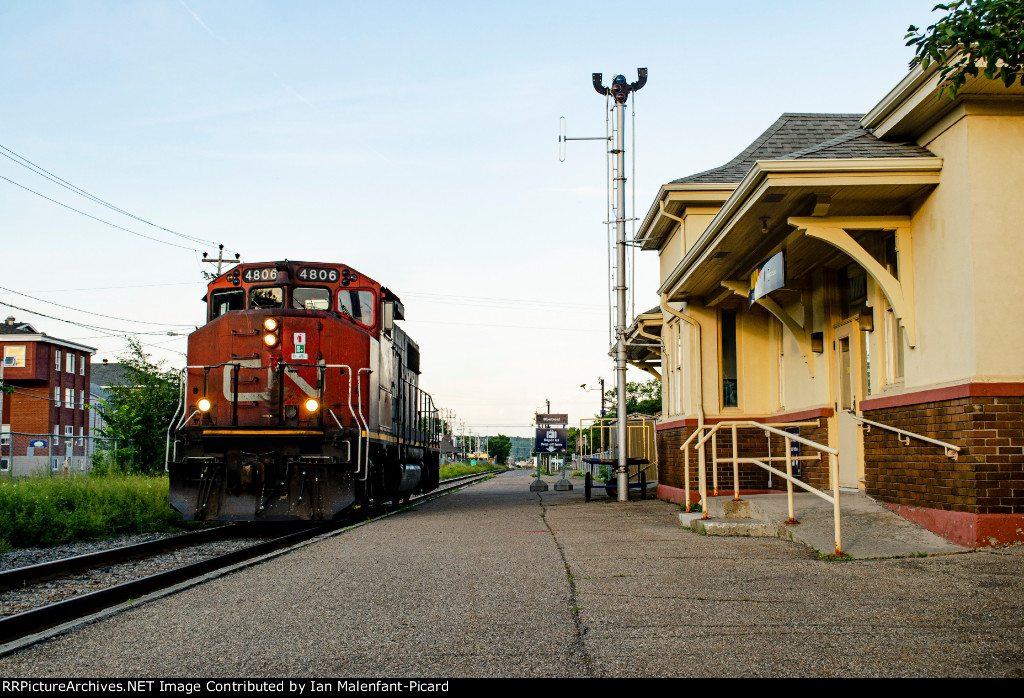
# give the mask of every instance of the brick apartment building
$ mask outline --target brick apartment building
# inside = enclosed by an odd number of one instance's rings
[[[27,475],[37,472],[85,472],[88,467],[89,415],[90,357],[96,350],[91,347],[52,337],[38,331],[31,325],[8,317],[0,326],[0,352],[2,356],[4,383],[13,387],[13,393],[2,397],[2,418],[0,424],[0,476]]]

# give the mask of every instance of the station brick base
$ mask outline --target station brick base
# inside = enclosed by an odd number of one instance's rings
[[[976,547],[1024,542],[1024,383],[971,383],[950,387],[864,400],[859,404],[864,418],[955,445],[961,448],[955,460],[946,456],[942,447],[913,439],[905,446],[897,433],[878,428],[864,429],[865,494],[899,514],[959,545]],[[696,419],[686,419],[658,425],[659,497],[681,503],[685,500],[684,459],[680,447],[696,428]],[[800,427],[800,436],[821,444],[828,444],[827,422],[833,410],[823,409],[759,419],[770,426],[785,422],[815,422]],[[769,442],[763,431],[748,428],[737,431],[737,444],[740,457],[764,457],[770,451],[773,456],[785,455],[782,438],[773,436]],[[776,478],[769,483],[769,474],[757,466],[745,464],[738,469],[741,494],[762,493],[785,486]],[[802,462],[802,480],[819,489],[829,489],[828,459]],[[723,462],[718,465],[719,495],[733,492],[733,466]],[[719,431],[716,448],[720,459],[732,456],[732,429]],[[696,450],[691,447],[689,460],[691,501],[696,500],[698,470]],[[712,487],[711,460],[708,454],[707,474],[709,493]],[[802,455],[811,455],[812,449],[803,447]]]
[[[685,489],[683,444],[696,430],[697,422],[694,418],[658,424],[659,484],[659,497],[683,503]],[[767,456],[785,457],[784,439],[755,428],[739,428],[736,433],[737,449],[740,457],[763,458]],[[799,428],[799,436],[821,444],[827,444],[827,418],[833,414],[831,409],[823,409],[791,414],[779,415],[762,420],[766,425],[778,427],[781,423],[804,422]],[[738,469],[740,494],[760,494],[778,491],[786,483],[754,464],[741,464]],[[827,458],[800,461],[801,480],[815,487],[828,488],[829,466]],[[718,462],[718,494],[733,493],[733,468],[730,462]],[[732,457],[732,429],[724,428],[717,433],[716,448],[719,459]],[[695,493],[698,489],[698,454],[693,441],[689,448],[690,491]],[[711,459],[711,439],[705,443],[707,488],[711,495],[714,480]],[[801,455],[815,455],[819,453],[808,447],[801,447]],[[770,464],[780,470],[785,471],[785,461],[775,461]],[[708,419],[705,424],[710,426],[721,420]]]
[[[864,418],[960,446],[956,461],[946,456],[941,447],[912,439],[908,445],[901,444],[897,433],[875,428],[864,434],[866,494],[907,518],[958,544],[973,547],[1024,542],[1024,384],[975,383],[861,402]]]

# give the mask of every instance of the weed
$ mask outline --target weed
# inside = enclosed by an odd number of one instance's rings
[[[923,551],[918,551],[913,553],[908,557],[915,558],[924,558],[928,556],[928,553]]]
[[[700,503],[696,502],[690,504],[690,513],[701,513],[703,510]],[[686,511],[686,507],[684,504],[680,504],[679,507],[681,511]]]
[[[630,574],[616,574],[611,576],[615,577],[631,577],[634,575]]]
[[[697,529],[697,531],[698,535],[705,536],[707,535],[707,530],[703,527],[701,527]]]
[[[823,560],[831,562],[841,562],[852,561],[854,558],[847,554],[827,554],[819,551],[819,557]]]

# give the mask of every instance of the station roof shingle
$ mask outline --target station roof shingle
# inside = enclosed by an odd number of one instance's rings
[[[834,159],[934,157],[930,151],[913,143],[900,143],[881,140],[860,127],[861,114],[844,114],[785,113],[742,152],[725,165],[674,180],[672,184],[703,183],[739,183],[758,160]]]

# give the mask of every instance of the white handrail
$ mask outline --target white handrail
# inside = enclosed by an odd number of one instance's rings
[[[833,504],[835,547],[836,555],[842,555],[840,501],[838,482],[838,458],[829,458],[830,478],[833,485],[833,494],[829,495],[793,477],[792,468],[791,442],[795,441],[832,456],[838,456],[837,450],[791,433],[754,421],[740,420],[719,422],[712,426],[696,430],[687,439],[681,447],[684,453],[686,511],[689,511],[689,468],[688,447],[701,431],[706,431],[696,442],[700,457],[698,469],[699,488],[703,518],[707,519],[707,507],[706,464],[703,454],[704,443],[711,437],[712,449],[716,448],[716,434],[720,428],[727,427],[732,431],[732,457],[721,459],[733,463],[733,479],[734,501],[739,501],[738,463],[748,463],[756,465],[786,480],[789,517],[789,523],[796,523],[794,509],[793,488],[794,484]],[[762,459],[738,457],[737,433],[738,428],[757,428],[785,439],[786,473],[767,465]],[[716,465],[715,469],[716,475],[718,458],[716,452],[713,457]]]
[[[870,427],[874,426],[894,432],[908,438],[904,441],[903,437],[898,439],[902,445],[909,445],[909,439],[913,438],[940,446],[944,449],[945,455],[953,460],[957,460],[960,447],[956,446],[952,444],[904,430],[881,423],[866,419],[849,410],[844,411],[855,420],[868,426],[864,431],[870,431]]]

